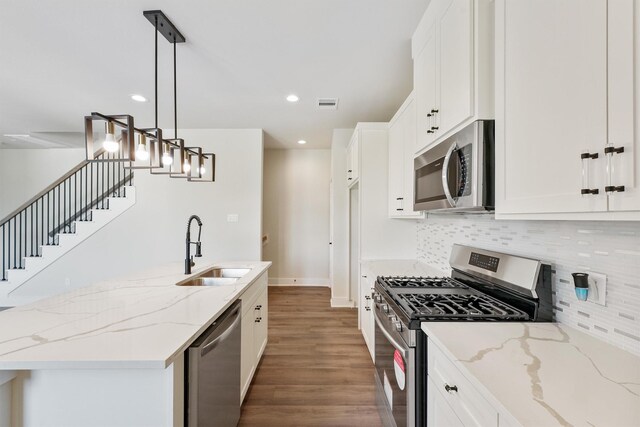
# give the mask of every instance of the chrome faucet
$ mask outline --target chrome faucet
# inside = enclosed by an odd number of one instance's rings
[[[191,269],[195,264],[192,257],[202,257],[201,248],[201,244],[200,240],[201,238],[202,222],[198,215],[191,215],[188,220],[187,230],[186,235],[186,247],[185,270],[185,274],[191,274]],[[199,227],[198,238],[197,242],[192,242],[190,232],[191,223],[195,219]],[[196,245],[196,252],[194,256],[191,256],[191,246],[192,244]]]

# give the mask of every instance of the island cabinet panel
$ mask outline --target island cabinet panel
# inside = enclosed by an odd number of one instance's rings
[[[375,283],[375,278],[361,263],[360,294],[360,303],[358,307],[359,313],[360,329],[372,359],[375,363],[375,332],[373,308],[374,302],[372,299],[372,294]]]
[[[240,297],[242,301],[241,336],[241,398],[243,400],[250,385],[267,343],[268,313],[268,296],[267,273],[264,273],[248,288],[244,292]]]
[[[175,427],[184,425],[184,368],[183,359],[181,355],[168,367],[164,369],[49,369],[21,371],[13,381],[12,424],[27,427],[63,426],[68,427],[103,426],[117,427],[142,426]]]

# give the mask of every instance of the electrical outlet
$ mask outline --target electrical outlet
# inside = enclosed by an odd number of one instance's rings
[[[589,276],[588,281],[589,289],[587,301],[604,306],[606,306],[606,293],[607,277],[605,274],[589,272]]]

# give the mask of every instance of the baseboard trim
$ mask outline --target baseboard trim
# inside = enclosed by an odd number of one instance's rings
[[[341,298],[331,298],[330,305],[331,303],[331,307],[337,308],[342,307],[354,308],[355,307],[353,301],[352,302],[349,298],[343,297],[339,297]]]
[[[328,278],[287,278],[269,277],[268,282],[269,286],[321,286],[328,287],[330,286]]]

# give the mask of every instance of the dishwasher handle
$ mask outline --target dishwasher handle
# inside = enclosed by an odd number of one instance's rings
[[[233,331],[237,327],[241,320],[240,311],[241,306],[238,302],[236,306],[221,316],[224,319],[220,319],[216,327],[203,343],[200,352],[200,357],[204,357],[208,353],[214,349],[219,344],[225,340]],[[214,324],[218,322],[217,320]]]

